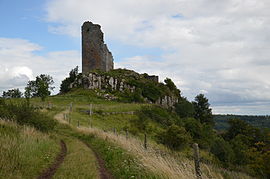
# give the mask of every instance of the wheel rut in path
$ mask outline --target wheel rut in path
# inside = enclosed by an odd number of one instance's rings
[[[112,179],[114,178],[111,173],[107,170],[105,166],[105,162],[95,150],[93,150],[93,149],[88,143],[84,142],[86,146],[92,150],[98,162],[99,168],[100,179]]]
[[[55,159],[54,163],[52,163],[52,165],[41,173],[41,175],[36,179],[51,179],[56,172],[56,171],[60,166],[64,160],[65,157],[67,153],[67,148],[65,143],[62,139],[60,142],[61,150],[60,152]]]

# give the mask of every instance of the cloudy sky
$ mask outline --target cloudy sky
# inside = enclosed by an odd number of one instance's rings
[[[0,92],[13,88],[24,88],[28,80],[42,73],[50,74],[54,79],[58,88],[62,79],[67,76],[69,71],[77,65],[81,67],[81,44],[80,29],[83,22],[88,21],[100,24],[105,35],[105,41],[113,54],[116,67],[132,69],[136,71],[159,75],[161,81],[166,77],[171,78],[190,101],[198,94],[203,92],[208,98],[215,113],[246,114],[270,114],[270,0],[113,0],[4,0],[0,0]]]

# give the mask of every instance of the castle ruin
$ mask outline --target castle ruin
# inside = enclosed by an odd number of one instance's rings
[[[107,46],[104,42],[103,33],[101,30],[101,26],[97,24],[93,24],[93,23],[88,21],[83,23],[81,31],[82,31],[82,74],[86,74],[93,70],[98,69],[104,71],[108,71],[112,69],[113,69],[114,64],[113,63],[113,58],[112,53],[108,50]]]

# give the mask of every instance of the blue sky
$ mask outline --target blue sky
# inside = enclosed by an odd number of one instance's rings
[[[270,2],[262,0],[258,1],[250,0],[243,1],[239,0],[218,1],[214,0],[157,0],[130,0],[126,1],[120,0],[111,1],[107,0],[83,0],[79,1],[73,0],[0,0],[0,92],[12,88],[18,88],[23,89],[28,80],[42,73],[50,74],[54,77],[57,92],[60,83],[67,75],[69,71],[77,65],[81,66],[81,41],[80,32],[81,24],[86,20],[100,24],[105,35],[105,41],[113,54],[116,67],[127,68],[144,73],[159,75],[161,81],[166,77],[172,78],[185,96],[192,101],[198,93],[204,93],[209,99],[215,113],[254,114],[269,114],[270,102],[270,55],[269,51],[270,41],[270,14],[268,10],[270,6]]]

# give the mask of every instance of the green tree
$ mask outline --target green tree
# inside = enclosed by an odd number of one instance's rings
[[[145,85],[143,86],[142,91],[142,96],[145,97],[149,100],[154,103],[155,102],[159,99],[157,98],[161,98],[160,97],[162,93],[162,92],[158,86],[155,84],[157,83],[155,83],[151,81],[152,82],[149,82]]]
[[[188,118],[184,120],[184,125],[185,129],[189,132],[193,139],[201,139],[202,137],[202,127],[201,123],[197,120],[193,118]]]
[[[246,136],[244,136],[240,134],[238,135],[233,139],[230,142],[231,145],[235,155],[235,158],[234,163],[238,165],[245,165],[248,161],[247,159],[248,145],[246,145],[247,141],[246,140]]]
[[[73,83],[79,74],[78,71],[78,66],[77,66],[69,72],[69,77],[65,78],[62,82],[60,86],[60,93],[65,93],[69,91],[70,91],[70,84]]]
[[[245,136],[249,135],[248,134],[249,128],[250,128],[249,124],[242,120],[238,119],[231,119],[227,122],[229,123],[229,128],[226,133],[225,136],[228,140],[230,140],[237,136],[237,135],[241,134]]]
[[[41,97],[41,100],[44,101],[45,101],[45,98],[51,94],[51,90],[52,90],[55,88],[52,86],[54,82],[52,77],[49,75],[42,74],[38,76],[37,75],[36,80],[30,81],[28,83],[25,89],[25,97],[28,99],[32,97]]]
[[[21,91],[17,88],[18,89],[13,89],[6,91],[8,92],[4,91],[2,96],[4,97],[2,98],[21,98],[22,96],[22,92],[19,92]]]
[[[185,129],[186,128],[182,127],[172,124],[174,125],[169,126],[166,130],[157,135],[157,137],[159,141],[160,142],[172,149],[178,150],[182,149],[188,145],[191,141],[191,138],[189,134]]]
[[[195,101],[193,103],[195,111],[195,116],[194,114],[195,119],[199,120],[201,123],[205,123],[210,125],[213,126],[214,126],[214,122],[212,112],[212,108],[211,110],[210,105],[207,98],[202,94],[200,94],[195,97]]]
[[[173,81],[169,78],[166,78],[164,81],[166,86],[173,92],[174,92],[175,95],[180,97],[180,95],[181,91],[178,89],[177,88]]]
[[[234,158],[234,153],[232,148],[229,143],[222,138],[220,137],[216,137],[218,138],[215,138],[211,147],[210,151],[222,162],[223,162],[223,164],[227,166],[232,162],[233,162]]]
[[[180,98],[178,102],[178,103],[175,104],[175,112],[182,118],[194,117],[195,112],[194,107],[194,105],[185,98]]]

